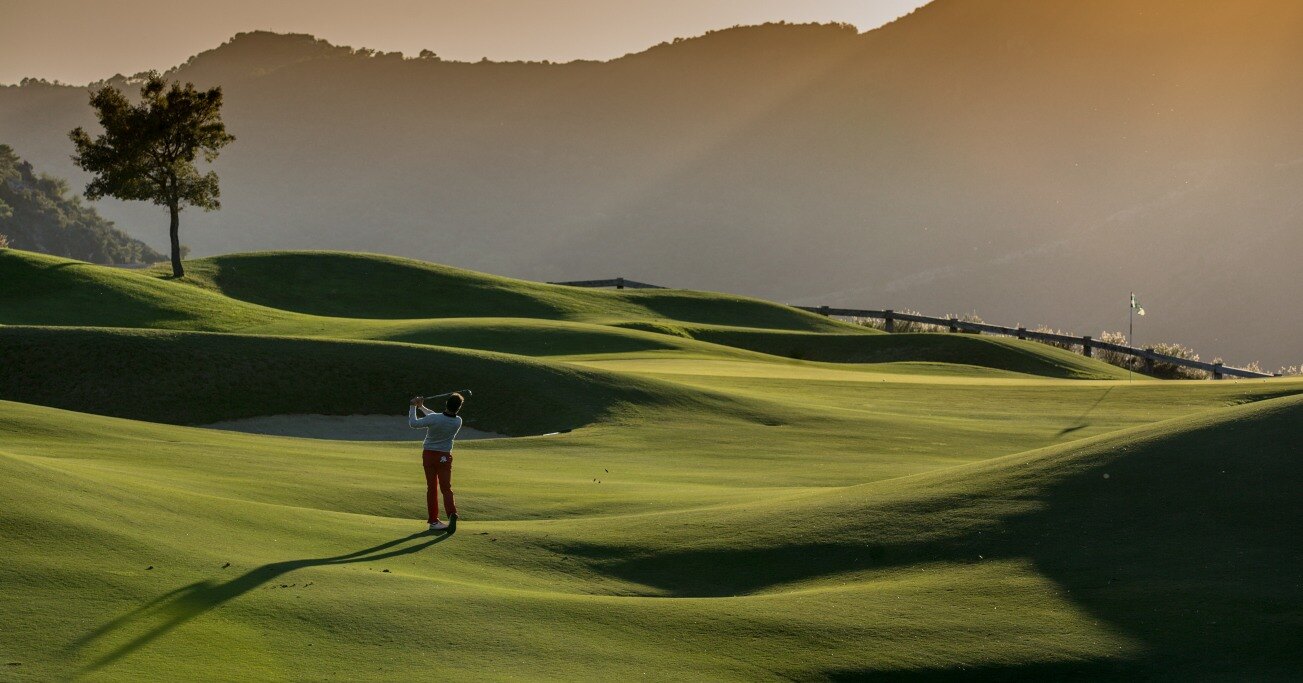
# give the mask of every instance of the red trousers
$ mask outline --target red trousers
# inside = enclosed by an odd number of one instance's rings
[[[423,466],[427,483],[427,496],[428,518],[429,523],[434,523],[438,521],[438,493],[442,492],[445,510],[449,517],[456,514],[456,510],[451,482],[452,454],[445,452],[425,450],[422,455]]]

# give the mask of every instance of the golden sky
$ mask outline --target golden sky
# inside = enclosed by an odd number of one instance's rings
[[[200,2],[189,0],[0,0],[0,83],[12,83],[29,76],[80,84],[115,75],[173,66],[200,51],[217,46],[238,32],[261,29],[312,34],[335,43],[414,55],[427,48],[447,59],[478,60],[613,58],[675,37],[698,35],[706,30],[769,21],[843,21],[867,31],[925,4],[924,0],[355,0],[347,2],[311,0],[239,0]]]

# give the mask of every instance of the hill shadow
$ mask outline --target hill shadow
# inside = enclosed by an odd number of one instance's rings
[[[995,533],[968,536],[961,548],[967,555],[1030,558],[1041,575],[1057,583],[1068,600],[1144,646],[1144,651],[1126,662],[1125,677],[1205,679],[1293,679],[1303,678],[1303,648],[1298,647],[1303,621],[1303,509],[1298,492],[1303,489],[1303,454],[1298,445],[1303,429],[1303,403],[1297,400],[1241,420],[1220,422],[1099,453],[1079,469],[1057,477],[1039,492],[1040,510],[1003,519]],[[1107,665],[1080,663],[1084,670]]]
[[[1107,681],[1134,678],[1135,672],[1118,663],[1096,660],[1053,662],[947,668],[932,668],[890,671],[845,669],[825,672],[826,680],[838,682],[871,681],[885,683],[950,683],[971,682],[990,683],[1038,681]]]
[[[904,508],[864,509],[864,513],[913,523],[919,543],[899,543],[896,531],[848,530],[846,540],[820,543],[784,542],[765,548],[730,548],[723,545],[639,556],[617,547],[585,546],[566,548],[601,572],[677,597],[724,597],[842,573],[935,562],[966,563],[997,560],[1030,561],[1041,576],[1059,585],[1058,594],[1105,627],[1138,644],[1132,654],[1108,659],[976,664],[958,668],[899,670],[828,670],[823,675],[836,679],[930,680],[1097,679],[1118,678],[1292,680],[1303,678],[1303,648],[1297,647],[1303,627],[1303,528],[1303,452],[1297,447],[1303,430],[1303,400],[1287,399],[1277,407],[1175,433],[1151,434],[1022,466],[961,495]]]
[[[621,548],[596,545],[568,544],[558,549],[564,554],[580,559],[599,572],[656,589],[652,595],[681,598],[730,597],[747,594],[781,585],[860,570],[876,569],[918,561],[919,548],[882,544],[847,543],[828,542],[787,544],[775,546],[734,549],[724,548],[698,548],[645,555],[632,555]]]
[[[330,557],[297,559],[264,564],[226,582],[201,581],[168,592],[131,611],[108,622],[74,641],[69,647],[75,654],[86,650],[109,636],[132,630],[140,631],[137,635],[82,667],[80,674],[92,673],[127,656],[186,623],[232,600],[297,569],[313,567],[375,561],[416,553],[449,538],[447,534],[435,535],[429,531],[422,531],[354,552]],[[423,541],[392,550],[396,546],[423,537],[429,537]]]

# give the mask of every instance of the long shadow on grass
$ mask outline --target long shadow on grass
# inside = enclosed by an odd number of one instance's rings
[[[703,547],[634,556],[618,547],[590,546],[565,548],[598,570],[675,597],[736,595],[856,570],[905,566],[929,562],[969,563],[1008,559],[1032,562],[1040,575],[1056,583],[1066,600],[1136,646],[1131,655],[1069,662],[1047,654],[1044,662],[976,663],[966,667],[897,671],[842,669],[821,672],[834,679],[931,680],[1093,679],[1246,680],[1303,680],[1303,648],[1297,647],[1303,625],[1303,511],[1299,492],[1303,490],[1303,400],[1284,399],[1279,408],[1186,431],[1088,451],[1085,458],[1070,452],[975,483],[973,490],[905,508],[864,506],[860,522],[846,521],[842,535],[823,533],[821,543],[801,542],[798,527],[775,535],[771,547],[737,548],[724,539]],[[902,531],[918,540],[901,542]]]
[[[74,651],[81,651],[94,645],[106,637],[134,628],[144,628],[143,632],[84,666],[81,673],[88,673],[108,665],[136,651],[187,622],[288,573],[303,568],[375,561],[416,553],[446,539],[447,535],[434,536],[433,532],[425,531],[406,536],[358,551],[330,557],[289,560],[262,565],[226,582],[200,581],[166,593],[135,609],[106,623],[73,642],[71,646]],[[395,546],[424,537],[421,542],[392,550]]]
[[[655,594],[670,597],[728,597],[744,595],[786,584],[851,572],[911,564],[922,559],[918,554],[925,549],[896,545],[825,542],[788,544],[757,548],[707,548],[662,552],[649,555],[631,554],[624,548],[591,545],[567,544],[560,552],[590,564],[597,571],[655,589]]]
[[[1093,404],[1088,408],[1070,425],[1064,428],[1058,432],[1057,437],[1061,438],[1092,425],[1086,419],[1107,397],[1113,391],[1114,387],[1108,387],[1101,394]]]

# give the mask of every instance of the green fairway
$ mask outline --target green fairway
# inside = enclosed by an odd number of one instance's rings
[[[845,363],[925,362],[976,366],[1044,376],[1083,379],[1117,379],[1125,374],[1117,368],[1042,344],[962,335],[888,335],[760,300],[683,290],[595,291],[525,282],[393,258],[334,253],[273,252],[193,261],[189,278],[181,284],[168,281],[161,272],[138,273],[12,250],[0,253],[0,325],[105,326],[405,342],[537,356],[672,350],[704,356],[737,357],[760,353],[793,359]],[[428,297],[421,288],[440,293]]]
[[[1303,553],[1299,548],[1303,380],[1129,381],[1114,368],[1046,346],[963,335],[885,335],[760,301],[702,293],[588,291],[511,280],[397,259],[341,254],[255,254],[196,261],[186,282],[9,251],[0,253],[0,518],[0,663],[5,678],[118,680],[705,679],[1295,679],[1302,675]],[[417,445],[254,436],[186,426],[244,417],[293,413],[403,415],[408,395],[472,387],[467,425],[520,437],[458,444],[455,487],[463,521],[455,537],[424,534],[424,488]]]

